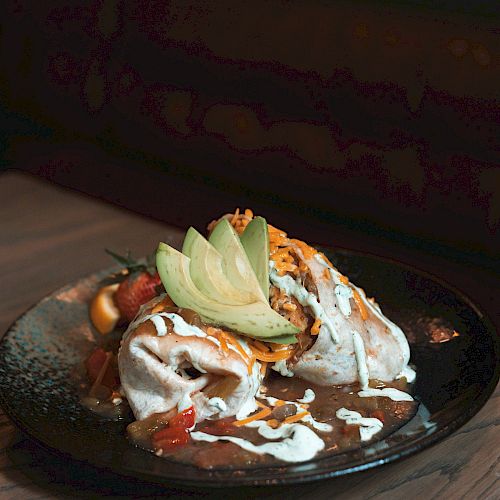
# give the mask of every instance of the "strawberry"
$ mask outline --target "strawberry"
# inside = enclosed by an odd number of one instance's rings
[[[114,301],[122,316],[128,322],[132,321],[137,314],[141,305],[147,302],[159,294],[160,288],[162,284],[159,276],[155,269],[154,265],[149,258],[146,264],[139,263],[131,258],[130,253],[125,257],[120,256],[108,250],[105,250],[121,264],[127,268],[127,273],[114,295]]]

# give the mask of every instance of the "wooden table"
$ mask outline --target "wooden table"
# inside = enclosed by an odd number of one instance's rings
[[[25,437],[0,410],[0,498],[65,498],[107,496],[113,497],[200,496],[223,496],[282,498],[288,495],[298,498],[468,498],[500,498],[500,466],[499,461],[500,387],[483,409],[467,424],[441,443],[403,461],[342,478],[288,488],[240,489],[236,492],[200,490],[196,492],[168,489],[118,477],[110,473],[68,463]],[[131,249],[137,256],[146,254],[154,249],[159,239],[173,243],[180,242],[183,230],[140,217],[127,211],[70,191],[66,191],[17,171],[0,174],[0,268],[1,272],[0,335],[18,315],[49,292],[84,275],[108,266],[110,262],[102,248]],[[483,303],[494,309],[496,302],[497,278],[478,272],[472,276],[460,276],[457,286],[465,288],[479,278],[484,285]],[[457,276],[458,264],[437,262],[435,257],[415,256],[406,253],[403,259],[419,261],[420,267],[439,269],[441,275]]]

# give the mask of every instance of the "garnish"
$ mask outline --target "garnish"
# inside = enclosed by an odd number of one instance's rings
[[[188,230],[182,253],[163,243],[158,246],[156,263],[159,274],[167,292],[177,306],[191,309],[197,312],[206,323],[225,327],[250,337],[283,344],[296,343],[295,335],[299,329],[271,308],[264,292],[269,290],[269,278],[267,266],[268,244],[267,224],[263,218],[258,218],[243,246],[237,233],[227,219],[223,219],[213,228],[208,241],[193,229]],[[246,251],[246,247],[252,256],[250,261]],[[266,258],[261,258],[264,252]]]

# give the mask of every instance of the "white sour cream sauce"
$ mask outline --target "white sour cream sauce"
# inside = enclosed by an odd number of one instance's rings
[[[275,371],[286,377],[292,377],[294,376],[294,372],[289,369],[287,365],[286,360],[281,360],[274,363],[271,368]]]
[[[270,261],[269,266],[270,272],[269,276],[272,283],[276,286],[281,289],[289,296],[294,296],[301,305],[310,307],[311,310],[315,318],[319,318],[322,324],[327,327],[334,343],[338,343],[339,340],[333,324],[315,295],[307,291],[307,289],[300,283],[299,279],[295,280],[289,275],[279,276],[278,272],[276,271],[274,263]]]
[[[200,338],[205,338],[220,347],[221,345],[218,339],[209,335],[199,328],[186,322],[180,315],[173,313],[167,313],[162,312],[148,315],[147,315],[130,325],[128,329],[135,329],[140,324],[150,320],[155,327],[158,336],[164,336],[169,332],[163,318],[167,318],[171,320],[174,326],[174,331],[177,335],[186,337],[193,336]],[[228,348],[242,357],[241,353],[232,345],[228,343]]]
[[[333,280],[337,287],[341,285],[347,288],[357,291],[367,309],[374,315],[384,324],[388,327],[391,333],[399,344],[404,360],[405,365],[406,367],[410,357],[410,355],[408,343],[402,330],[395,324],[383,315],[379,306],[373,301],[368,300],[363,290],[350,283],[347,285],[343,284],[340,280],[341,275],[338,271],[329,265],[320,254],[315,254],[314,259],[328,269]],[[348,296],[348,292],[344,291],[340,295]],[[342,313],[342,306],[339,300],[339,307]],[[349,314],[343,314],[346,316],[350,316],[350,304],[349,306]],[[337,299],[339,299],[339,294],[336,293]]]
[[[335,269],[327,264],[323,257],[319,254],[315,254],[314,257],[317,261],[329,270],[331,278],[336,286],[335,287],[334,292],[336,296],[340,311],[345,317],[349,317],[352,313],[350,302],[350,298],[354,296],[353,292],[350,286],[342,282],[341,277],[342,275]]]
[[[377,433],[381,431],[383,427],[383,423],[377,418],[372,418],[362,417],[360,413],[344,408],[339,408],[336,413],[337,418],[345,421],[349,425],[359,425],[359,430],[361,441],[366,441],[372,438]]]
[[[304,397],[297,399],[297,402],[306,404],[314,401],[316,397],[315,392],[311,389],[307,388],[304,393]]]
[[[394,401],[413,401],[412,396],[407,393],[394,388],[384,388],[380,389],[374,388],[370,388],[368,384],[369,380],[369,372],[366,359],[366,354],[362,337],[357,331],[353,330],[352,332],[355,354],[358,370],[359,381],[361,386],[361,391],[358,392],[358,396],[363,397],[387,397]]]
[[[407,381],[410,383],[414,381],[416,376],[415,371],[407,365],[410,356],[408,344],[405,335],[398,326],[393,323],[382,314],[379,306],[375,303],[367,299],[365,293],[353,284],[345,285],[340,282],[340,273],[326,263],[326,262],[320,254],[315,254],[315,259],[329,270],[332,278],[337,287],[341,285],[350,289],[349,286],[358,292],[361,299],[369,310],[381,321],[387,326],[399,344],[405,360],[405,366],[402,371],[396,378],[406,377]],[[363,339],[359,333],[353,330],[353,342],[358,372],[359,381],[362,389],[358,394],[361,397],[387,397],[394,401],[413,401],[413,398],[408,394],[402,391],[392,388],[377,389],[368,387],[369,377],[369,373]],[[345,314],[341,302],[341,295],[347,297],[348,293],[344,292],[341,294],[336,291],[339,307],[346,317],[351,313],[349,305],[349,314]],[[354,296],[351,289],[351,297]]]
[[[416,372],[411,367],[407,365],[403,369],[401,373],[395,378],[399,379],[405,377],[408,383],[412,383],[415,380],[416,376]]]
[[[218,413],[223,412],[227,410],[227,406],[225,402],[222,398],[218,397],[214,397],[210,399],[209,398],[208,405],[210,408],[215,410],[215,413]]]
[[[217,436],[198,431],[192,432],[191,436],[194,440],[211,442],[222,441],[226,441],[231,442],[246,450],[260,455],[267,454],[286,462],[301,462],[312,458],[325,447],[324,441],[315,434],[312,430],[305,426],[300,424],[284,424],[275,430],[269,427],[266,422],[260,421],[256,421],[245,424],[249,427],[257,428],[260,435],[268,439],[282,439],[281,441],[265,443],[261,445],[255,445],[246,439],[229,436]]]

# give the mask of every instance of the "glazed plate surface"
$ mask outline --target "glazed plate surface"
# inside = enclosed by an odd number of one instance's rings
[[[100,281],[109,271],[101,272],[64,287],[45,298],[19,318],[3,337],[0,346],[0,404],[17,425],[35,439],[59,454],[129,476],[169,485],[216,486],[267,484],[286,484],[311,481],[346,474],[373,467],[413,454],[444,438],[466,422],[481,408],[494,390],[499,377],[500,340],[490,321],[463,295],[432,277],[393,261],[354,252],[323,250],[340,271],[377,300],[385,314],[406,332],[411,346],[411,362],[418,372],[412,392],[420,404],[416,417],[387,438],[356,450],[298,464],[256,468],[204,470],[161,459],[130,444],[125,437],[126,421],[116,422],[103,419],[84,408],[78,400],[84,359],[103,339],[88,322],[88,304]],[[447,342],[431,344],[431,333],[451,332],[460,334]]]

